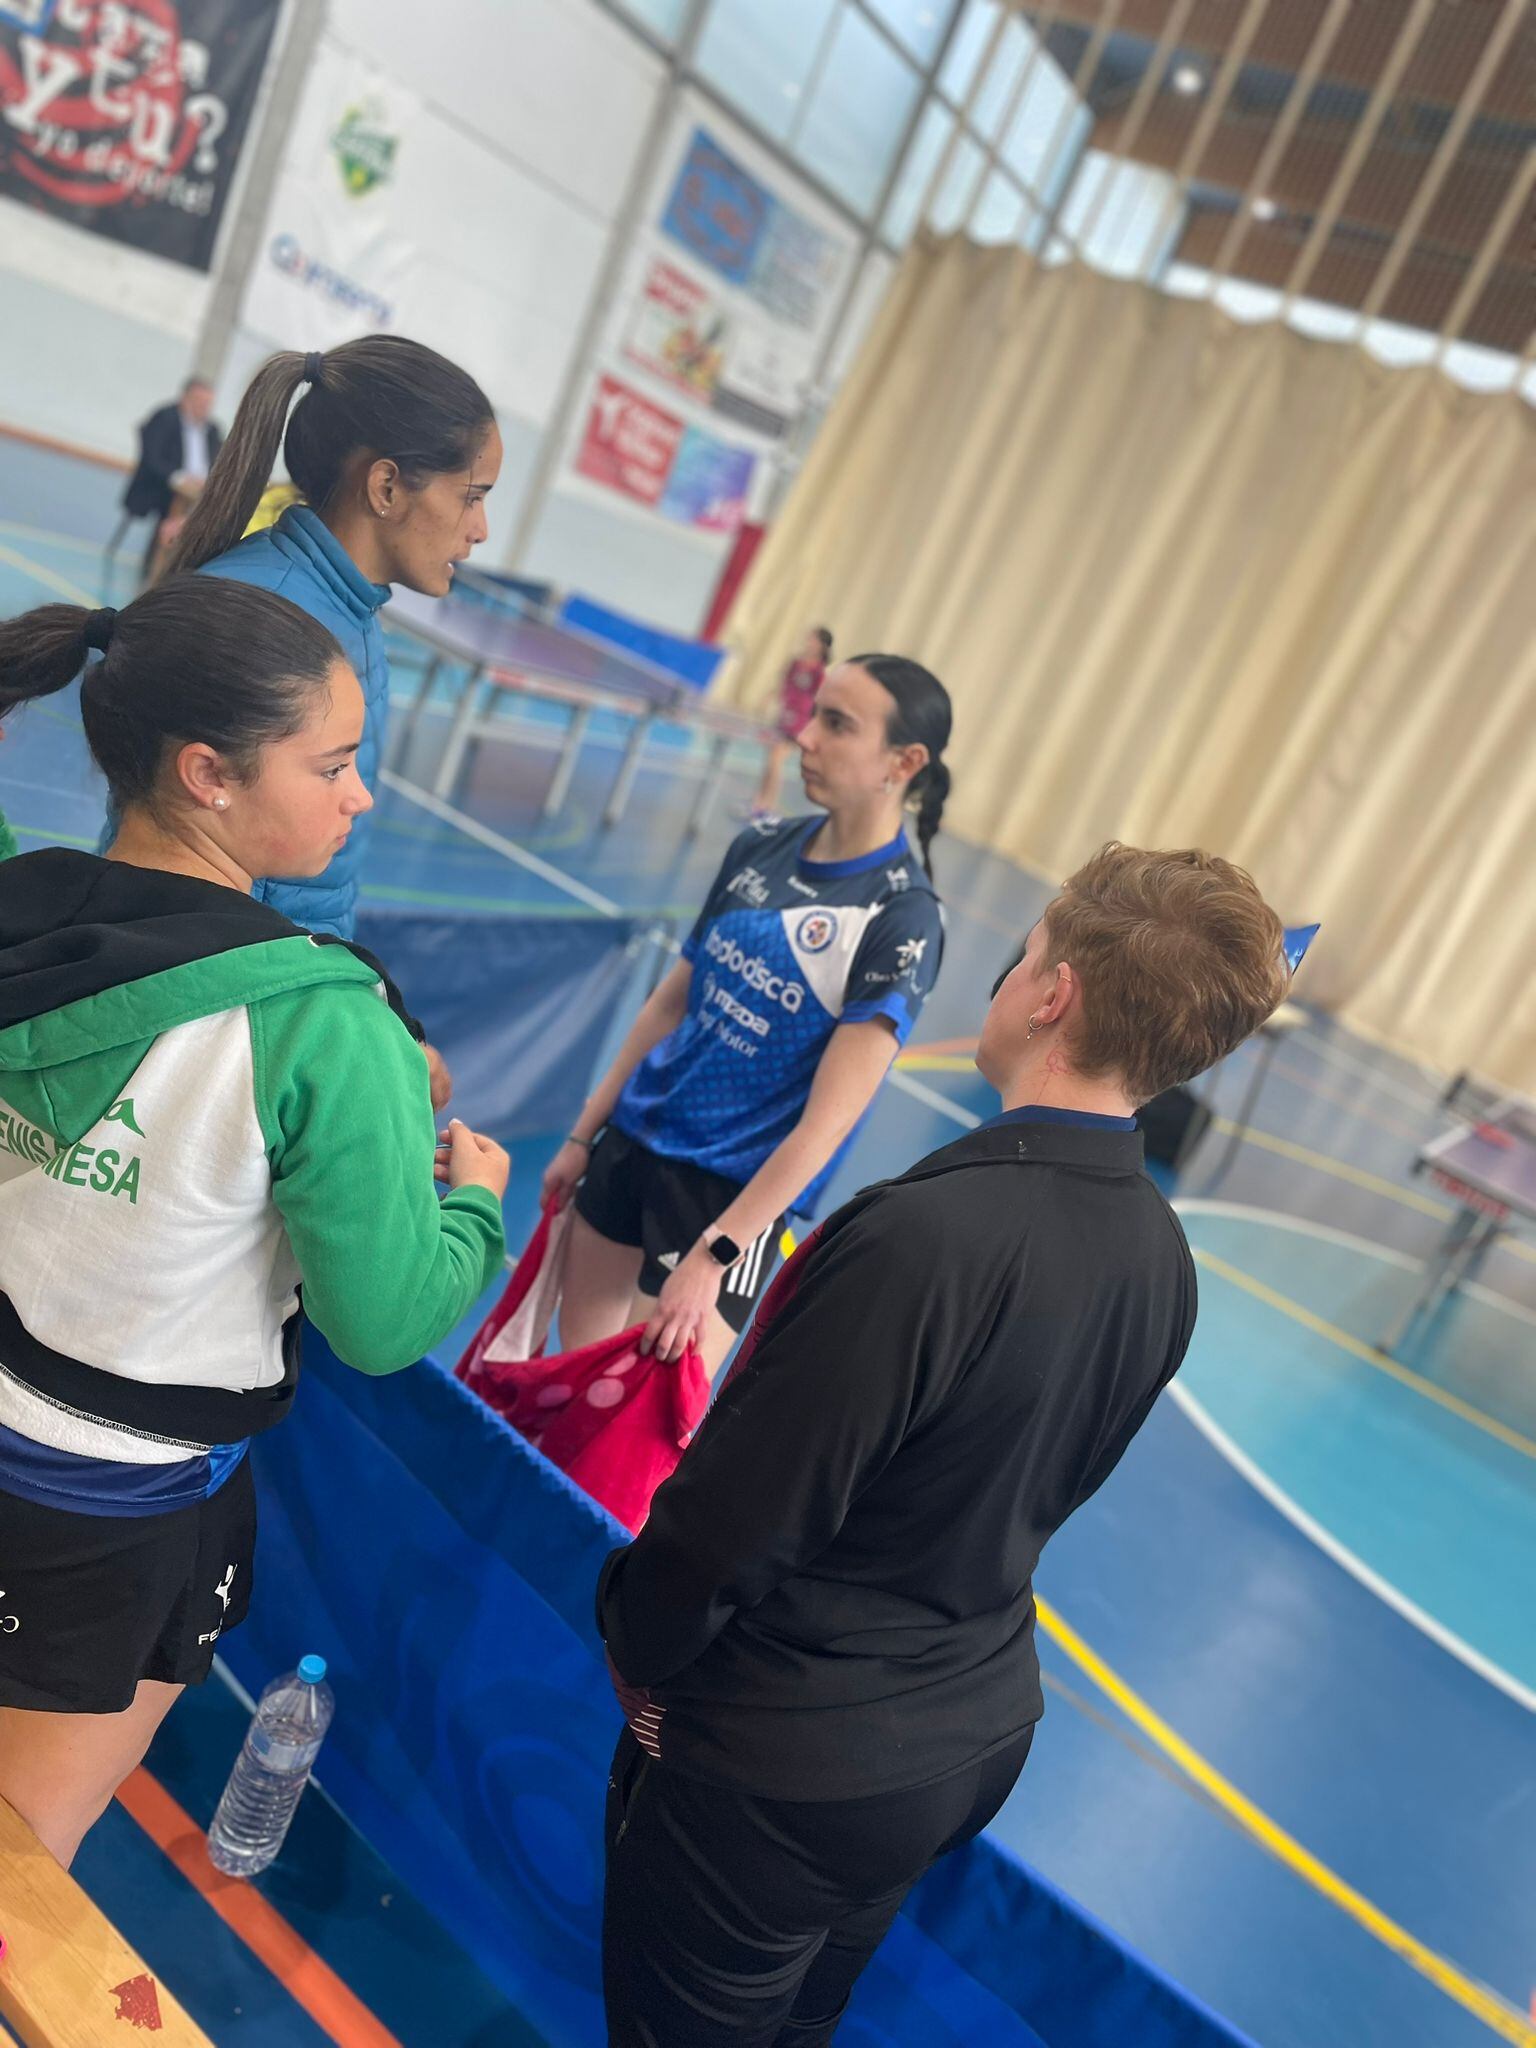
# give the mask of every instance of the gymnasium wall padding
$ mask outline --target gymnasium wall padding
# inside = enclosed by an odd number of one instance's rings
[[[625,1533],[434,1360],[379,1381],[345,1369],[311,1330],[295,1415],[253,1450],[262,1518],[251,1619],[220,1647],[236,1676],[254,1692],[309,1650],[327,1656],[339,1706],[318,1773],[327,1793],[555,2048],[598,2048],[603,2041],[599,1957],[604,1790],[620,1718],[607,1683],[591,1607],[601,1559]],[[858,1988],[838,2048],[1197,2048],[1242,2048],[1241,2038],[1023,1866],[983,1840],[945,1862],[919,1886]]]

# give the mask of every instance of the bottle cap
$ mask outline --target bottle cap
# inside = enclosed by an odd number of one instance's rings
[[[311,1684],[319,1684],[326,1676],[327,1666],[325,1658],[311,1654],[303,1657],[299,1662],[297,1674],[302,1681]]]

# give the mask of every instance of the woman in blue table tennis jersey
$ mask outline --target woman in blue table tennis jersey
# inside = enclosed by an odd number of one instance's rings
[[[950,699],[935,675],[907,657],[870,653],[839,663],[823,680],[811,720],[798,738],[805,789],[816,814],[756,820],[730,847],[677,963],[652,995],[543,1178],[545,1202],[575,1202],[561,1312],[561,1343],[575,1349],[646,1321],[648,1342],[662,1358],[677,1358],[691,1342],[717,1372],[768,1279],[785,1212],[810,1215],[937,978],[945,934],[928,856],[949,788]],[[907,838],[906,813],[914,813],[916,850]]]
[[[403,337],[376,334],[321,352],[276,354],[259,369],[241,401],[230,433],[169,559],[167,573],[197,571],[275,591],[330,629],[364,688],[365,725],[356,768],[372,794],[381,764],[390,670],[377,614],[396,584],[437,597],[450,590],[455,567],[488,535],[485,501],[502,465],[502,443],[490,401],[471,376],[432,349]],[[316,877],[259,878],[253,893],[307,930],[352,936],[367,832],[360,818],[347,845]],[[277,466],[280,446],[284,463],[305,502],[289,507],[272,528],[242,538]]]

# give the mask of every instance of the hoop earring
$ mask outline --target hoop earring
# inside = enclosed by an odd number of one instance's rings
[[[1025,1039],[1032,1039],[1042,1027],[1038,1015],[1031,1015]]]

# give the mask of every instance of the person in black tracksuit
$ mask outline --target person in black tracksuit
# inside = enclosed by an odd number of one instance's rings
[[[1004,1113],[887,1183],[862,1191],[807,1240],[774,1283],[713,1411],[634,1542],[609,1557],[598,1588],[598,1619],[627,1721],[610,1780],[604,1987],[613,2048],[817,2048],[831,2039],[852,1987],[913,1883],[937,1857],[985,1828],[1019,1776],[1041,1711],[1031,1576],[1047,1538],[1106,1479],[1184,1356],[1197,1314],[1194,1268],[1177,1218],[1144,1173],[1135,1108],[1228,1052],[1269,1014],[1285,990],[1281,924],[1243,871],[1203,853],[1151,853],[1110,845],[1065,885],[994,997],[976,1059],[1004,1100]]]

